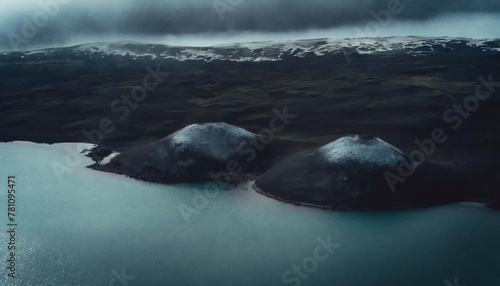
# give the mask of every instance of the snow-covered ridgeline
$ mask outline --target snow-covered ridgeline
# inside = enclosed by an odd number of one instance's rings
[[[192,47],[172,46],[160,44],[151,44],[136,42],[115,42],[109,43],[103,42],[80,45],[61,49],[57,48],[37,50],[25,52],[26,56],[41,53],[58,53],[65,49],[69,49],[74,53],[82,53],[91,57],[113,56],[148,57],[155,59],[173,59],[181,61],[196,60],[210,62],[216,60],[223,60],[239,62],[272,61],[277,61],[287,57],[305,58],[311,56],[319,56],[356,53],[361,54],[371,54],[391,52],[399,52],[417,56],[435,53],[441,51],[455,51],[463,49],[478,49],[485,51],[500,52],[500,40],[484,39],[452,38],[398,37],[380,38],[322,39],[253,42],[228,44],[205,47]]]

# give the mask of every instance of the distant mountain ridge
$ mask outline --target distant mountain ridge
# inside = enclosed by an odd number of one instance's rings
[[[205,47],[190,47],[134,42],[108,42],[93,43],[61,48],[49,48],[30,51],[2,53],[3,56],[44,54],[54,56],[62,56],[66,53],[85,55],[96,58],[106,56],[127,56],[135,58],[148,57],[155,59],[171,59],[181,61],[203,61],[207,62],[218,61],[252,62],[259,61],[277,61],[292,57],[302,58],[344,54],[346,57],[355,54],[405,53],[414,57],[441,52],[461,51],[466,52],[470,50],[487,52],[500,53],[500,39],[479,39],[459,38],[393,37],[384,38],[322,39],[256,42],[227,44]]]

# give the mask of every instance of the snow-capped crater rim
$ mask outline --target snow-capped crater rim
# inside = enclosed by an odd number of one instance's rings
[[[211,123],[191,124],[176,132],[168,136],[164,139],[169,141],[176,149],[178,153],[188,149],[204,154],[209,157],[219,160],[227,160],[231,157],[241,152],[248,145],[250,140],[256,137],[257,135],[239,127],[233,126],[229,124],[220,122],[222,123]]]
[[[396,167],[405,159],[405,154],[399,149],[381,139],[376,137],[356,135],[352,135],[342,137],[319,148],[319,152],[323,158],[329,162],[341,162],[350,160],[354,160],[363,163],[373,164],[381,166]],[[411,164],[415,167],[419,164]]]
[[[191,142],[201,135],[206,136],[206,133],[213,132],[212,134],[216,132],[226,132],[227,135],[231,135],[235,137],[243,138],[248,139],[257,135],[242,128],[225,123],[221,122],[215,122],[213,123],[197,123],[189,125],[177,131],[166,137],[172,139],[174,143],[182,144],[183,143]]]

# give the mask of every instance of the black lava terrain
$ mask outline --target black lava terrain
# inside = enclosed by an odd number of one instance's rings
[[[116,44],[122,53],[104,51],[91,45],[26,52],[0,53],[0,141],[20,140],[46,143],[67,142],[92,142],[117,150],[126,149],[133,145],[156,141],[190,124],[209,122],[225,122],[258,134],[264,128],[268,128],[276,109],[296,116],[275,137],[304,142],[286,152],[293,153],[322,145],[348,134],[367,134],[378,137],[408,153],[418,148],[414,141],[432,138],[433,129],[441,128],[447,137],[446,142],[438,144],[427,160],[452,166],[478,177],[478,188],[498,188],[500,181],[500,83],[480,88],[482,93],[490,92],[490,97],[480,101],[470,112],[463,108],[464,102],[476,97],[476,89],[482,84],[478,77],[500,82],[500,41],[485,41],[480,45],[470,45],[467,39],[427,39],[424,45],[408,45],[397,48],[372,51],[350,44],[340,49],[323,51],[321,56],[316,53],[327,40],[312,40],[296,47],[251,48],[239,47],[209,49],[213,56],[196,57],[207,48],[186,49],[144,44]],[[142,102],[122,103],[122,94],[129,95],[135,87],[143,87],[143,78],[156,69],[161,76],[160,83],[148,92]],[[100,123],[104,118],[107,123],[104,129],[113,130],[105,134]],[[258,60],[258,54],[275,60]],[[378,39],[379,46],[387,39]]]

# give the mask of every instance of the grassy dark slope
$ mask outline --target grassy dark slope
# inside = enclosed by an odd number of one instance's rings
[[[288,112],[298,116],[277,136],[312,141],[314,145],[320,145],[346,134],[359,133],[377,136],[406,151],[415,149],[414,140],[428,138],[435,127],[443,128],[449,138],[429,160],[451,161],[457,164],[498,171],[500,136],[500,88],[486,101],[481,101],[478,109],[455,131],[442,118],[445,111],[468,96],[474,95],[479,75],[493,74],[493,79],[500,82],[500,53],[473,50],[437,53],[433,55],[417,57],[398,52],[372,55],[352,54],[350,64],[343,55],[301,58],[290,57],[276,62],[243,62],[216,61],[208,63],[196,61],[178,62],[171,60],[134,59],[129,56],[105,56],[97,58],[73,53],[68,49],[48,58],[40,53],[22,57],[18,54],[0,56],[0,96],[1,100],[0,141],[25,140],[47,143],[89,141],[81,131],[98,128],[100,119],[110,118],[117,128],[105,136],[103,144],[114,147],[158,139],[191,123],[223,121],[258,133],[261,128],[268,127],[274,108],[281,110],[286,106]],[[150,66],[154,69],[158,66],[171,74],[154,90],[123,120],[109,106],[124,93],[129,94],[134,86],[140,85],[147,72],[144,67]]]

